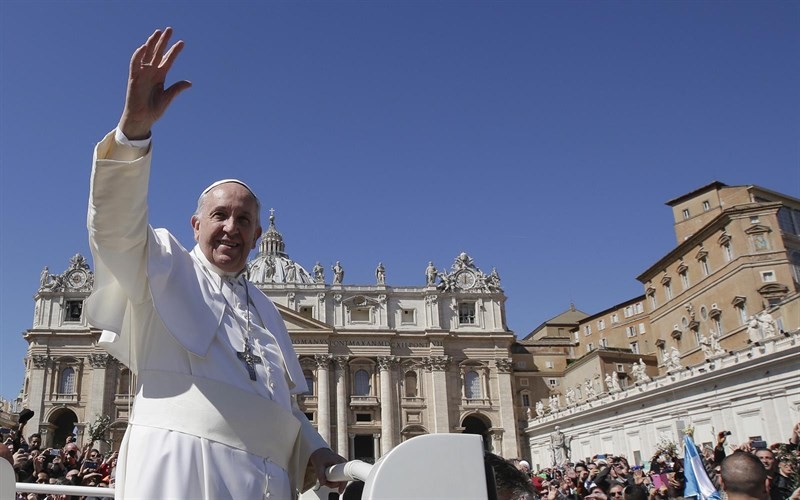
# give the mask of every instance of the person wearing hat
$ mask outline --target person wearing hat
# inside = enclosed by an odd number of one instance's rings
[[[125,106],[118,126],[95,147],[87,222],[91,249],[95,264],[95,286],[85,308],[90,325],[103,330],[99,344],[138,375],[136,393],[128,427],[120,448],[115,488],[117,498],[290,498],[319,482],[340,490],[344,484],[327,482],[323,472],[328,466],[346,461],[330,449],[296,405],[295,396],[307,391],[306,381],[282,319],[273,303],[247,280],[246,262],[261,233],[259,199],[244,182],[231,178],[213,183],[201,193],[190,224],[197,244],[188,252],[169,231],[148,226],[147,191],[152,154],[151,128],[178,95],[192,85],[184,80],[165,87],[165,77],[185,45],[181,40],[168,49],[172,29],[156,30],[131,58]]]

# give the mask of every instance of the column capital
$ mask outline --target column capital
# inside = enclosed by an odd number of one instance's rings
[[[428,371],[442,371],[446,370],[448,363],[449,365],[450,360],[449,356],[445,355],[443,356],[432,356],[423,358],[423,364]]]
[[[504,373],[510,373],[512,369],[512,360],[508,358],[499,358],[494,361],[499,372]]]
[[[98,369],[107,368],[113,364],[114,358],[110,355],[106,353],[92,353],[88,355],[88,359],[90,366],[94,369]]]
[[[382,371],[390,370],[398,361],[398,356],[380,356],[376,359],[378,360],[379,369]]]
[[[329,369],[331,361],[332,356],[329,354],[315,354],[314,359],[316,363],[318,368],[325,369]]]
[[[337,371],[346,369],[348,364],[349,356],[341,355],[337,356],[332,357],[335,367]]]
[[[47,368],[51,361],[50,357],[46,355],[37,355],[39,354],[30,356],[30,358],[35,368],[40,369]]]

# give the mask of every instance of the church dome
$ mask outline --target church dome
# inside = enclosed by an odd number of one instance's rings
[[[310,284],[315,282],[311,274],[304,269],[301,265],[291,260],[285,250],[285,244],[282,236],[277,230],[274,223],[275,219],[274,210],[270,209],[269,228],[261,237],[258,247],[258,254],[248,265],[249,277],[250,281],[256,284],[279,283],[301,283]]]

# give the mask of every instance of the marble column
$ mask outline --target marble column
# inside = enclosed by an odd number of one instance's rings
[[[514,432],[508,432],[507,434],[498,445],[502,444],[502,450],[500,454],[507,457],[519,456],[517,429],[516,420],[514,414],[514,397],[511,377],[512,363],[510,359],[502,358],[495,361],[497,369],[498,387],[498,395],[499,401],[501,426],[506,429]]]
[[[380,374],[380,381],[381,387],[380,392],[381,398],[380,402],[381,408],[381,455],[389,452],[394,446],[395,427],[394,422],[394,411],[395,405],[393,396],[394,390],[392,383],[392,368],[396,361],[395,356],[382,356],[378,358]]]
[[[330,425],[330,398],[329,369],[331,356],[327,354],[316,354],[315,359],[317,366],[317,430],[322,437],[329,445],[331,444]]]
[[[92,370],[91,384],[88,401],[89,405],[85,414],[86,422],[92,422],[99,416],[105,415],[107,387],[108,379],[107,375],[109,366],[113,366],[114,360],[109,354],[101,353],[93,353],[88,356],[89,364]],[[110,383],[114,384],[114,378]],[[112,418],[115,416],[108,415]]]
[[[350,440],[348,438],[348,408],[346,378],[346,373],[348,360],[347,356],[337,356],[333,358],[335,365],[336,397],[336,415],[337,421],[336,425],[337,431],[336,450],[338,454],[349,459]]]
[[[431,388],[432,390],[428,392],[432,397],[431,409],[433,414],[433,433],[447,433],[451,432],[449,418],[449,404],[447,390],[446,368],[449,361],[449,356],[433,356],[425,359],[426,367],[430,372]]]
[[[381,448],[381,433],[373,433],[373,444],[374,456],[376,459],[383,455],[383,451]]]
[[[30,359],[30,377],[27,387],[27,402],[24,403],[26,407],[35,411],[34,415],[26,425],[25,432],[28,434],[46,429],[47,423],[40,420],[44,413],[44,403],[48,396],[49,390],[47,382],[47,372],[49,368],[52,372],[52,363],[50,358],[45,355],[32,355]]]

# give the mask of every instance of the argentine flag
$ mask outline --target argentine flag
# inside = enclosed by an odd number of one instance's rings
[[[721,498],[708,476],[704,468],[696,447],[689,434],[684,436],[684,468],[685,480],[684,497],[689,498],[696,498],[700,500],[708,500],[706,499],[718,500]]]

